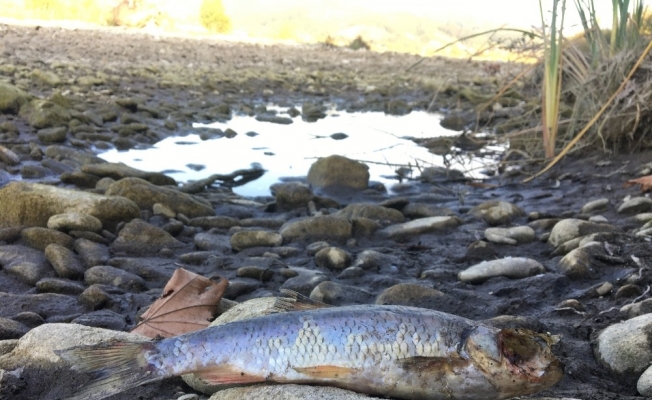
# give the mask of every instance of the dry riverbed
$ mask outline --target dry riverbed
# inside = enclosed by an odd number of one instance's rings
[[[232,281],[225,298],[237,302],[278,294],[285,287],[334,305],[359,304],[402,304],[436,309],[504,327],[521,327],[563,336],[555,351],[566,367],[562,382],[538,396],[587,399],[633,399],[652,392],[651,371],[644,372],[652,362],[650,298],[652,247],[649,243],[652,202],[635,187],[622,188],[625,180],[649,173],[649,154],[569,159],[532,184],[522,184],[523,173],[506,173],[490,179],[485,186],[469,185],[438,170],[423,170],[420,179],[397,181],[392,196],[380,185],[368,185],[361,165],[346,166],[350,184],[360,189],[331,191],[318,188],[343,159],[311,178],[312,186],[287,182],[275,187],[275,197],[241,198],[220,185],[184,187],[162,173],[148,173],[104,162],[95,155],[99,149],[148,146],[166,137],[194,132],[191,123],[226,120],[235,113],[272,117],[265,105],[303,106],[303,118],[316,118],[327,103],[343,110],[382,111],[398,114],[429,108],[436,92],[435,108],[470,107],[460,88],[490,93],[495,83],[482,65],[457,60],[429,59],[413,70],[405,71],[418,57],[334,48],[323,45],[281,46],[166,37],[121,30],[74,30],[0,25],[0,399],[57,399],[67,397],[86,378],[70,371],[51,351],[61,346],[115,336],[69,323],[121,331],[132,329],[141,310],[157,298],[170,275],[179,266],[208,277],[224,276]],[[211,398],[265,398],[358,398],[350,391],[294,386],[231,389]],[[170,399],[209,398],[177,378],[127,391],[113,399]]]

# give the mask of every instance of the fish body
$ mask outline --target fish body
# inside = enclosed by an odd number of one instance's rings
[[[410,307],[361,305],[355,306],[311,309],[273,314],[229,323],[158,341],[135,343],[113,343],[62,350],[59,355],[73,363],[78,370],[94,372],[95,380],[73,398],[96,400],[141,384],[169,377],[193,373],[210,384],[246,384],[260,382],[299,383],[329,385],[371,394],[407,399],[483,399],[501,399],[533,393],[550,387],[563,376],[561,364],[551,353],[552,336],[524,330],[498,329],[460,317],[436,311]]]

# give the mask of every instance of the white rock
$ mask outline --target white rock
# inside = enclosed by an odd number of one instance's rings
[[[556,247],[572,239],[600,232],[614,232],[619,230],[617,228],[609,224],[597,223],[572,218],[570,219],[565,219],[559,222],[554,226],[548,239],[548,243]]]
[[[616,374],[626,374],[630,376],[637,376],[647,369],[652,362],[652,349],[649,345],[650,340],[649,333],[652,329],[652,314],[645,314],[640,316],[609,326],[600,333],[597,340],[597,345],[595,349],[596,359]]]
[[[472,283],[481,283],[493,277],[502,276],[514,279],[518,279],[536,275],[546,272],[542,264],[535,260],[521,257],[509,257],[501,259],[488,261],[484,261],[480,263],[470,267],[463,271],[459,272],[458,277],[461,281]]]
[[[652,366],[649,366],[643,373],[639,378],[637,384],[637,391],[643,396],[648,397],[652,397]]]
[[[600,199],[594,200],[587,203],[581,208],[581,213],[586,214],[596,211],[605,209],[609,206],[610,202],[608,198],[602,198]]]
[[[503,228],[487,228],[484,233],[487,240],[494,243],[515,245],[519,243],[528,243],[534,240],[535,236],[535,230],[528,226],[515,226],[517,227]]]
[[[211,396],[209,400],[231,400],[254,399],[266,400],[270,399],[279,400],[302,400],[309,399],[332,400],[381,400],[378,398],[342,389],[331,387],[324,387],[303,385],[288,384],[284,385],[261,385],[233,388],[218,392]]]
[[[435,216],[437,217],[420,218],[404,223],[391,225],[384,229],[378,232],[379,235],[390,238],[400,238],[400,237],[416,235],[424,233],[456,227],[462,222],[459,218],[448,216]]]
[[[634,197],[623,202],[623,203],[618,209],[618,214],[636,214],[650,211],[652,208],[652,199],[647,197],[641,196],[639,197]]]

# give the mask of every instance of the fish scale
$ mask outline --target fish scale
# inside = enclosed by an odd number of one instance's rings
[[[501,330],[460,317],[436,311],[402,306],[356,306],[310,309],[310,305],[302,304],[302,311],[283,312],[219,325],[181,336],[153,342],[113,344],[107,346],[74,348],[60,352],[60,356],[95,374],[96,379],[74,398],[96,400],[143,383],[191,373],[213,385],[264,382],[319,384],[335,386],[372,394],[399,398],[441,400],[445,399],[492,400],[528,394],[547,388],[562,377],[561,363],[552,355],[550,345],[556,341],[549,335],[520,330]]]

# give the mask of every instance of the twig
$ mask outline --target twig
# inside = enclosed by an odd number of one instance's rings
[[[627,166],[627,165],[618,168],[618,169],[611,172],[612,173],[604,174],[593,174],[593,177],[602,178],[608,178],[624,170]]]
[[[649,293],[651,288],[650,285],[648,285],[645,291],[639,296],[634,299],[630,304],[634,304],[639,300],[644,297]]]
[[[552,311],[571,311],[577,314],[581,315],[585,315],[587,313],[574,309],[576,308],[570,307],[559,307],[561,308],[556,308]]]

